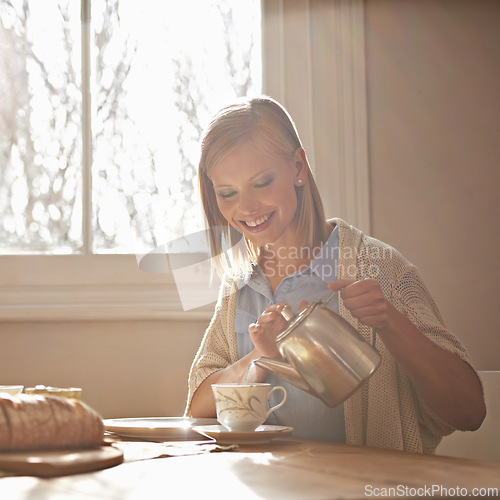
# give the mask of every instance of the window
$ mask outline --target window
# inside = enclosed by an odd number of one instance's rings
[[[198,139],[208,119],[220,106],[236,97],[261,92],[260,27],[260,2],[256,0],[236,2],[225,0],[184,0],[180,2],[118,0],[53,0],[40,1],[0,0],[0,42],[5,49],[0,54],[2,104],[0,110],[1,185],[0,190],[0,253],[135,253],[148,250],[159,243],[200,227],[195,192]]]
[[[295,118],[319,185],[328,216],[339,215],[369,233],[369,216],[364,49],[363,0],[186,0],[177,3],[152,0],[147,2],[82,0],[84,15],[91,7],[91,22],[80,23],[80,5],[75,0],[0,0],[0,46],[9,48],[0,52],[0,259],[0,320],[56,320],[168,318],[187,319],[210,317],[212,306],[184,313],[172,275],[141,273],[135,255],[164,242],[168,231],[190,231],[196,220],[193,198],[193,161],[199,128],[216,108],[239,93],[260,92],[260,58],[262,53],[262,90],[282,102]],[[13,129],[10,119],[19,120],[27,138],[28,116],[18,113],[9,94],[32,84],[27,70],[41,86],[36,112],[46,117],[39,138],[43,153],[35,162],[21,163],[26,139],[11,149]],[[42,11],[44,20],[39,29],[45,39],[56,39],[61,51],[51,64],[40,65],[47,53],[32,50],[36,32],[24,39],[29,19]],[[16,86],[6,82],[5,64],[25,75]],[[210,67],[219,78],[223,68],[232,68],[223,85],[210,83]],[[61,146],[72,151],[75,161],[64,165],[59,154]],[[203,28],[213,27],[209,40],[194,48]],[[16,41],[23,57],[6,58]],[[159,77],[151,77],[145,66],[162,67]],[[175,47],[169,37],[175,32],[184,39]],[[59,137],[65,120],[73,120],[74,125]],[[91,118],[82,128],[92,132],[80,136],[83,115]],[[55,193],[64,201],[50,203],[50,195]],[[216,65],[211,58],[216,52],[224,55]],[[212,54],[207,43],[221,44]],[[61,97],[52,96],[53,86],[61,90]],[[132,84],[134,74],[147,82]],[[149,123],[149,116],[159,117],[159,124]],[[253,9],[251,15],[239,12],[238,8]],[[33,55],[25,70],[26,53]],[[6,155],[14,155],[7,170]],[[49,22],[47,16],[57,17],[58,23]],[[165,14],[158,5],[173,9]],[[45,72],[53,71],[53,79],[47,79]],[[70,72],[74,83],[65,80]],[[252,74],[251,85],[244,76]]]

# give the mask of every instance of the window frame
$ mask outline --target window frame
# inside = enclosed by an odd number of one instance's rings
[[[326,213],[342,217],[366,232],[370,233],[366,88],[364,49],[364,19],[363,0],[262,0],[263,92],[276,98],[287,107],[296,122],[322,195]],[[86,245],[80,255],[0,255],[0,321],[169,320],[207,320],[212,316],[213,304],[187,311],[183,310],[173,275],[147,273],[140,270],[135,255],[103,255],[91,253],[91,207],[90,148],[84,147],[84,217],[83,225]],[[82,37],[90,37],[89,0],[84,0]],[[329,44],[331,57],[326,61],[315,58],[319,44]],[[90,107],[90,89],[83,87],[83,107]],[[321,23],[320,35],[311,36],[311,23]],[[89,65],[89,54],[82,50],[82,66]],[[88,132],[82,139],[88,145],[91,138]],[[191,283],[192,293],[197,294],[197,283]]]

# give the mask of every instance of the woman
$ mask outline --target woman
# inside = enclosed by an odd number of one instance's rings
[[[267,380],[287,387],[289,396],[286,404],[273,414],[273,423],[293,426],[297,436],[420,452],[433,452],[443,436],[457,429],[470,430],[479,428],[485,416],[485,404],[479,379],[462,344],[447,329],[416,268],[393,248],[360,232],[340,219],[326,221],[318,191],[294,123],[284,108],[267,96],[240,102],[222,109],[211,122],[203,138],[199,174],[202,203],[212,235],[212,253],[223,256],[217,262],[225,277],[214,315],[191,368],[186,416],[211,417],[216,415],[211,383]],[[275,338],[286,327],[280,311],[287,303],[294,311],[320,296],[327,297],[333,290],[340,290],[340,299],[331,305],[376,347],[382,357],[382,363],[371,379],[340,407],[328,408],[318,399],[278,379],[259,368],[249,369],[253,360],[261,356],[279,358]],[[234,238],[234,229],[242,234],[245,245],[238,245],[230,268],[227,264],[227,255],[221,251],[224,239]]]

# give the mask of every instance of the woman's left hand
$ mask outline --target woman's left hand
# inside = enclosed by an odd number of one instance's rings
[[[342,280],[337,280],[328,284],[328,288],[333,291],[339,290],[345,306],[355,318],[365,325],[375,328],[381,329],[387,326],[389,318],[389,305],[383,294],[380,285],[376,279],[365,279],[357,281],[344,279]]]

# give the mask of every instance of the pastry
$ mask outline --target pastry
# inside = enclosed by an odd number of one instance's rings
[[[104,428],[101,417],[90,407],[82,401],[53,396],[20,394],[15,396],[0,393],[0,451],[46,450],[50,449],[87,448],[100,446],[103,442]]]

